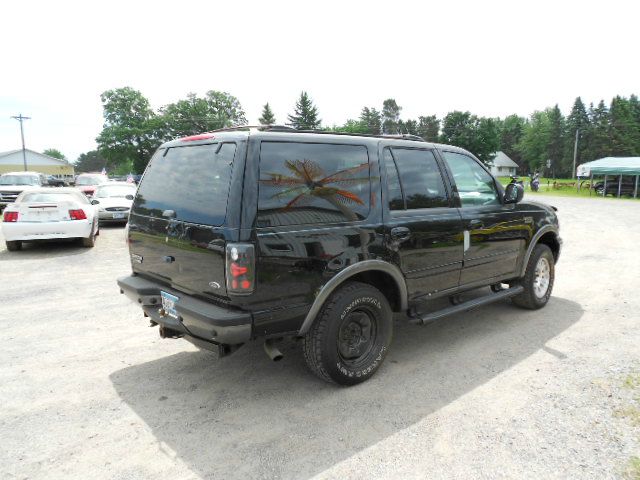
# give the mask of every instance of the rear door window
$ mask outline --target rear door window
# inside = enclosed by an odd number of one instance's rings
[[[313,224],[318,223],[322,224],[361,220],[367,217],[370,207],[370,188],[368,151],[365,146],[355,145],[323,144],[285,142],[262,142],[260,156],[260,174],[258,212],[258,227],[265,227],[279,225]]]
[[[186,222],[216,226],[222,225],[225,219],[231,174],[236,148],[236,143],[216,143],[205,145],[189,146],[169,148],[165,156],[163,151],[158,151],[151,161],[140,185],[133,207],[133,212],[142,215],[161,217],[164,211],[171,210],[175,212],[175,219]]]
[[[433,152],[429,150],[401,148],[392,148],[392,152],[399,175],[399,188],[394,187],[394,180],[389,186],[392,190],[395,197],[400,189],[404,197],[404,209],[415,209],[445,207],[449,206],[447,194],[440,170]],[[387,166],[387,172],[394,170],[389,165],[389,160],[385,154],[385,162]],[[389,207],[393,210],[400,209],[397,200]]]

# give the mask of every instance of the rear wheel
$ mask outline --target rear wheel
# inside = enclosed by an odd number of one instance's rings
[[[6,246],[8,251],[17,251],[22,249],[22,242],[20,241],[6,241]]]
[[[95,224],[89,237],[81,239],[82,243],[83,246],[87,248],[91,248],[95,246],[96,237],[98,234],[98,226],[96,225]]]
[[[332,294],[324,305],[304,339],[304,354],[306,362],[312,372],[324,380],[342,385],[352,385],[360,383],[373,376],[384,360],[388,351],[392,337],[393,322],[391,309],[385,296],[378,290],[370,285],[352,281]]]
[[[555,264],[553,254],[550,248],[546,245],[538,243],[535,247],[530,257],[525,274],[520,283],[525,289],[522,293],[512,297],[513,303],[520,307],[530,309],[538,309],[544,307],[550,298],[554,282],[555,272]]]

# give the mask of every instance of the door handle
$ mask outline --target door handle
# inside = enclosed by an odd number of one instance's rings
[[[395,240],[403,241],[409,239],[411,235],[411,233],[409,229],[405,227],[396,227],[391,229],[391,238]]]
[[[476,220],[471,220],[469,223],[469,227],[475,229],[481,229],[484,227],[484,223],[480,220]]]

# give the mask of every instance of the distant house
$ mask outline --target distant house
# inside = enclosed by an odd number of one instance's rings
[[[70,180],[74,178],[74,166],[65,160],[61,160],[29,149],[25,149],[27,170],[34,171],[48,175],[52,175],[58,178]],[[8,172],[24,171],[24,162],[22,149],[4,152],[0,152],[0,174]]]
[[[491,165],[490,169],[492,174],[496,177],[502,177],[516,175],[518,165],[503,152],[499,151],[494,154]]]

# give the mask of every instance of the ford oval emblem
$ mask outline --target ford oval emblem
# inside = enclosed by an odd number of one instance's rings
[[[209,281],[209,286],[215,289],[220,289],[221,287],[219,283],[214,281],[210,282]]]

